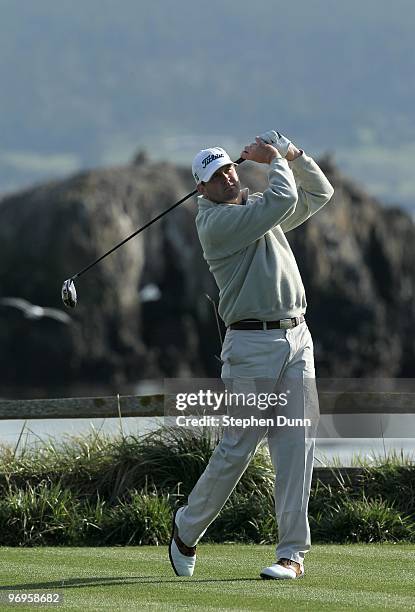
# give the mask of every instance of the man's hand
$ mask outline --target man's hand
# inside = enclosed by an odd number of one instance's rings
[[[270,144],[276,148],[282,157],[286,158],[288,162],[295,159],[301,155],[303,152],[290,142],[290,140],[277,131],[271,130],[264,133],[260,137],[263,141]]]
[[[259,137],[256,137],[255,142],[250,144],[246,146],[241,153],[241,157],[244,159],[254,161],[258,163],[264,163],[269,164],[273,159],[277,157],[281,157],[278,151],[273,145],[265,143],[264,140]]]

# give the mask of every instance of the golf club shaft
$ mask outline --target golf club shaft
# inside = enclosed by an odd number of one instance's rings
[[[74,280],[78,278],[103,259],[112,253],[117,249],[123,245],[128,241],[147,228],[166,214],[197,193],[199,191],[196,189],[184,197],[176,203],[164,211],[144,225],[111,249],[79,272],[72,276],[70,280]],[[244,160],[243,158],[239,158],[238,160],[233,163],[240,165]]]

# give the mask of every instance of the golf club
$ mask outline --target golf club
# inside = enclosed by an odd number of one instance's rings
[[[172,210],[197,193],[199,192],[196,189],[190,193],[140,228],[121,242],[80,271],[65,281],[62,286],[61,295],[63,303],[67,308],[75,308],[77,304],[77,294],[74,282],[75,279],[78,278],[110,254],[158,220]],[[242,157],[233,163],[240,165],[244,160]]]

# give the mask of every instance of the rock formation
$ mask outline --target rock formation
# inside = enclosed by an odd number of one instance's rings
[[[144,379],[184,376],[218,376],[219,364],[213,355],[220,353],[219,339],[211,303],[205,293],[217,300],[216,286],[203,259],[194,224],[196,205],[192,198],[103,261],[77,281],[79,306],[69,313],[74,322],[69,326],[50,319],[26,320],[22,314],[0,306],[0,384],[45,388],[53,383],[69,387],[78,383],[101,383],[123,392],[126,385]],[[336,189],[332,202],[311,220],[287,235],[297,257],[309,300],[307,319],[315,340],[317,371],[320,376],[353,377],[412,377],[415,349],[412,330],[415,320],[415,226],[409,215],[396,208],[385,208],[340,173],[328,157],[320,162]],[[127,166],[93,170],[4,197],[0,202],[0,296],[20,297],[42,306],[61,308],[60,289],[64,281],[194,188],[189,169],[149,160],[142,152]],[[249,163],[240,167],[241,181],[255,191],[265,186],[264,170]]]

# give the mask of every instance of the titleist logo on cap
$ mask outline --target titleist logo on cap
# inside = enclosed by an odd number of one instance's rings
[[[202,182],[208,182],[215,172],[221,167],[225,165],[232,165],[233,163],[227,152],[220,147],[213,147],[201,150],[195,157],[192,164],[192,169],[193,175],[198,185]]]
[[[206,166],[216,159],[225,157],[224,156],[224,154],[211,154],[202,160],[202,164],[203,168],[206,168]]]

